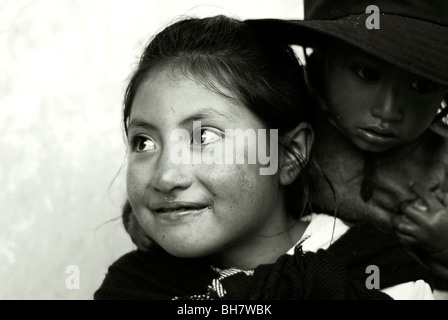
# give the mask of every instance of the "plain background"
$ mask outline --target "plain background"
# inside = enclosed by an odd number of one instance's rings
[[[42,300],[91,299],[94,291],[101,284],[108,266],[122,254],[135,248],[121,225],[120,210],[125,195],[124,180],[124,163],[126,151],[121,122],[122,98],[127,79],[149,37],[180,16],[187,15],[207,16],[222,13],[241,18],[271,18],[302,19],[302,0],[24,0],[1,0],[0,5],[0,279],[0,299]],[[79,288],[67,288],[66,281],[73,273],[66,273],[69,266],[75,266],[79,272]]]

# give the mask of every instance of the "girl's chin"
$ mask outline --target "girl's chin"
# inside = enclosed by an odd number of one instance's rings
[[[209,240],[201,242],[197,241],[187,242],[181,240],[181,239],[167,243],[167,236],[162,241],[158,243],[164,250],[170,254],[179,258],[199,258],[212,255],[219,250],[215,246],[211,246]]]
[[[178,249],[174,249],[170,247],[170,248],[164,250],[167,252],[172,255],[176,257],[185,259],[200,258],[204,257],[209,256],[211,255],[213,251],[209,250],[205,250],[197,248],[197,249],[189,247],[188,250]]]

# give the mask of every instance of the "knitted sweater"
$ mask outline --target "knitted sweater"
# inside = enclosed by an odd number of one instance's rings
[[[350,229],[326,250],[321,249],[316,252],[304,252],[300,244],[296,246],[293,255],[285,254],[279,257],[275,263],[261,265],[253,270],[244,271],[236,269],[220,270],[210,265],[206,259],[185,259],[173,257],[157,247],[146,253],[135,251],[127,253],[110,266],[102,284],[94,295],[94,299],[199,299],[268,300],[345,299],[392,299],[380,290],[366,288],[366,266],[376,265],[381,272],[380,289],[403,283],[422,279],[429,283],[429,276],[426,270],[400,246],[394,235],[381,232],[368,223],[364,223]]]

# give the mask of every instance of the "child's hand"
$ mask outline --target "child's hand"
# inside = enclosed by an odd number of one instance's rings
[[[418,249],[421,253],[421,257],[434,275],[445,282],[448,280],[448,194],[439,190],[432,192],[426,189],[419,183],[414,183],[410,188],[420,197],[417,200],[402,207],[402,215],[395,217],[393,221],[398,238],[404,245],[412,250]]]
[[[139,251],[147,252],[150,247],[154,244],[151,239],[148,236],[140,225],[135,216],[132,212],[129,217],[129,221],[128,230],[127,230],[133,242],[137,247]]]
[[[415,183],[410,187],[420,198],[409,204],[402,206],[402,214],[394,218],[394,225],[399,238],[406,246],[416,246],[421,249],[432,255],[438,255],[448,250],[448,194],[438,190],[434,192],[427,190],[419,183]]]

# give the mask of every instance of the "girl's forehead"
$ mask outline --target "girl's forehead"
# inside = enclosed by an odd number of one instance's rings
[[[224,97],[230,98],[231,101],[236,101],[238,100],[235,94],[224,88],[215,76],[211,72],[201,71],[193,72],[179,66],[169,64],[165,66],[157,69],[146,75],[140,87],[144,84],[148,86],[159,83],[169,84],[171,86],[176,89],[180,89],[193,90],[206,92],[210,94],[218,94]]]
[[[164,123],[172,125],[178,125],[193,120],[202,120],[212,119],[223,125],[234,127],[237,123],[241,126],[261,126],[261,121],[246,107],[223,88],[216,83],[212,89],[197,78],[167,69],[169,70],[160,71],[149,76],[142,82],[137,91],[131,110],[130,118],[148,119],[160,123]]]

